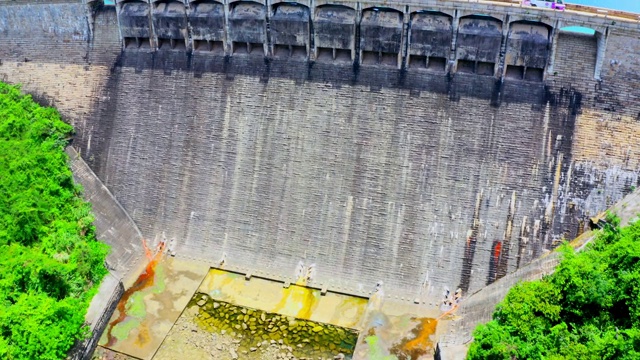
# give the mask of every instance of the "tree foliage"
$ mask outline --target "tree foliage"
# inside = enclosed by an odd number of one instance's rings
[[[74,184],[67,157],[63,150],[73,129],[61,120],[56,110],[38,105],[31,98],[20,93],[19,88],[0,83],[0,359],[62,359],[75,341],[85,335],[86,330],[83,326],[85,312],[99,282],[106,273],[104,262],[108,249],[106,245],[96,242],[90,206],[80,198],[81,188]]]
[[[539,281],[520,283],[510,290],[503,302],[498,305],[491,321],[475,328],[473,342],[468,353],[467,359],[640,359],[640,221],[619,229],[619,220],[609,215],[607,225],[585,251],[576,254],[568,244],[562,247],[563,258],[554,273]]]

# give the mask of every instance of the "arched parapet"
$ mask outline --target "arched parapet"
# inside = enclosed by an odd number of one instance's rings
[[[456,68],[456,72],[470,73],[493,76],[495,74],[496,64],[499,60],[503,33],[503,22],[495,17],[485,15],[475,14],[460,18],[457,32],[455,52],[457,61]]]
[[[116,0],[115,3],[117,5],[121,5],[125,3],[137,2],[141,2],[145,3],[150,4],[150,1],[148,0]],[[121,7],[120,8],[121,10]]]
[[[508,19],[509,21],[509,25],[513,23],[520,22],[540,23],[545,25],[552,29],[556,26],[556,20],[552,18],[533,15],[529,15],[525,14],[526,15],[510,15]]]
[[[431,7],[427,8],[419,6],[409,6],[408,8],[408,12],[409,14],[420,13],[427,13],[440,14],[448,16],[452,18],[456,18],[456,10],[451,8],[437,7]]]
[[[508,37],[505,55],[505,77],[513,79],[521,79],[537,81],[542,81],[549,53],[551,33],[552,28],[548,25],[540,22],[519,21],[509,23]]]
[[[487,20],[491,20],[496,21],[502,24],[506,22],[506,17],[504,14],[497,12],[480,13],[476,11],[466,10],[459,10],[457,14],[458,18],[461,20],[465,18],[467,19],[472,18],[479,18]]]
[[[273,47],[272,52],[274,56],[283,57],[288,57],[293,56],[307,58],[309,50],[310,28],[310,11],[308,6],[297,3],[281,2],[271,6],[270,29],[271,42]]]
[[[401,4],[397,5],[392,3],[386,2],[360,2],[360,9],[362,9],[362,12],[376,8],[387,11],[395,11],[401,13],[401,14],[405,12],[406,6]]]
[[[329,4],[325,4],[315,7],[313,17],[315,52],[315,58],[321,61],[345,61],[352,62],[355,57],[356,10],[355,8],[350,7],[343,5]]]
[[[239,54],[243,53],[263,55],[267,55],[266,27],[267,15],[266,6],[262,3],[250,1],[238,1],[230,3],[229,18],[229,29],[228,38],[231,42],[231,50],[233,54]]]
[[[360,25],[360,61],[364,64],[384,64],[399,67],[401,58],[403,23],[403,13],[395,9],[374,7],[363,10]]]
[[[196,51],[213,52],[224,53],[225,29],[225,14],[224,5],[222,2],[210,0],[201,0],[199,1],[194,1],[189,4],[188,19],[191,30],[191,36],[193,43],[193,49]]]
[[[311,1],[309,0],[298,0],[294,1],[290,0],[269,0],[268,2],[272,12],[272,15],[276,7],[283,3],[295,5],[302,5],[308,8],[311,8]]]
[[[118,3],[118,18],[124,49],[151,49],[151,43],[152,33],[150,23],[150,3],[141,1],[124,1]]]
[[[154,30],[156,36],[158,49],[186,49],[188,38],[188,27],[187,22],[186,7],[184,3],[180,1],[157,1],[152,3],[152,14]]]
[[[409,68],[425,68],[444,72],[451,52],[453,21],[453,16],[441,12],[423,11],[418,11],[410,14],[409,41],[407,64]]]

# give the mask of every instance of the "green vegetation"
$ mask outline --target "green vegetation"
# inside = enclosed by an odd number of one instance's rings
[[[89,204],[80,199],[81,188],[74,184],[67,157],[63,150],[73,127],[62,122],[56,110],[39,106],[28,96],[21,95],[19,88],[0,83],[0,359],[62,359],[76,340],[86,335],[83,323],[88,304],[100,281],[106,273],[104,262],[108,250],[107,246],[96,241]]]
[[[540,281],[521,283],[511,289],[503,302],[498,305],[491,322],[478,326],[474,332],[474,340],[468,354],[469,359],[640,359],[640,221],[621,229],[617,218],[608,216],[607,225],[585,251],[576,254],[567,244],[561,249],[564,258],[554,273]]]

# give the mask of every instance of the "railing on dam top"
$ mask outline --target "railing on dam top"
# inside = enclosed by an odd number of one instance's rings
[[[640,14],[618,10],[596,7],[577,4],[567,3],[566,6],[566,11],[569,13],[588,14],[606,18],[617,18],[635,22],[640,22]],[[506,6],[527,7],[529,6],[523,4],[522,0],[452,0],[455,1],[467,2],[486,3],[493,2],[502,4],[500,5]],[[553,10],[540,9],[536,9],[540,11],[551,11]]]
[[[559,30],[568,26],[586,26],[594,30],[597,47],[595,79],[599,77],[610,27],[640,29],[637,14],[572,5],[564,12],[523,6],[519,0],[415,0],[387,0],[382,3],[350,0],[300,0],[296,2],[281,0],[248,1],[244,0],[152,0],[148,1],[118,0],[116,5],[122,43],[125,50],[148,51],[182,51],[232,56],[254,55],[315,61],[381,66],[446,73],[463,73],[535,81],[540,81],[553,72],[553,62]]]

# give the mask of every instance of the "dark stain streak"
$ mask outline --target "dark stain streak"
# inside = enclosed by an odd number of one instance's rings
[[[467,293],[470,285],[470,278],[476,246],[479,226],[480,205],[482,201],[482,193],[478,193],[477,196],[474,214],[471,224],[471,233],[466,242],[461,277],[461,281],[458,287],[465,293]]]

